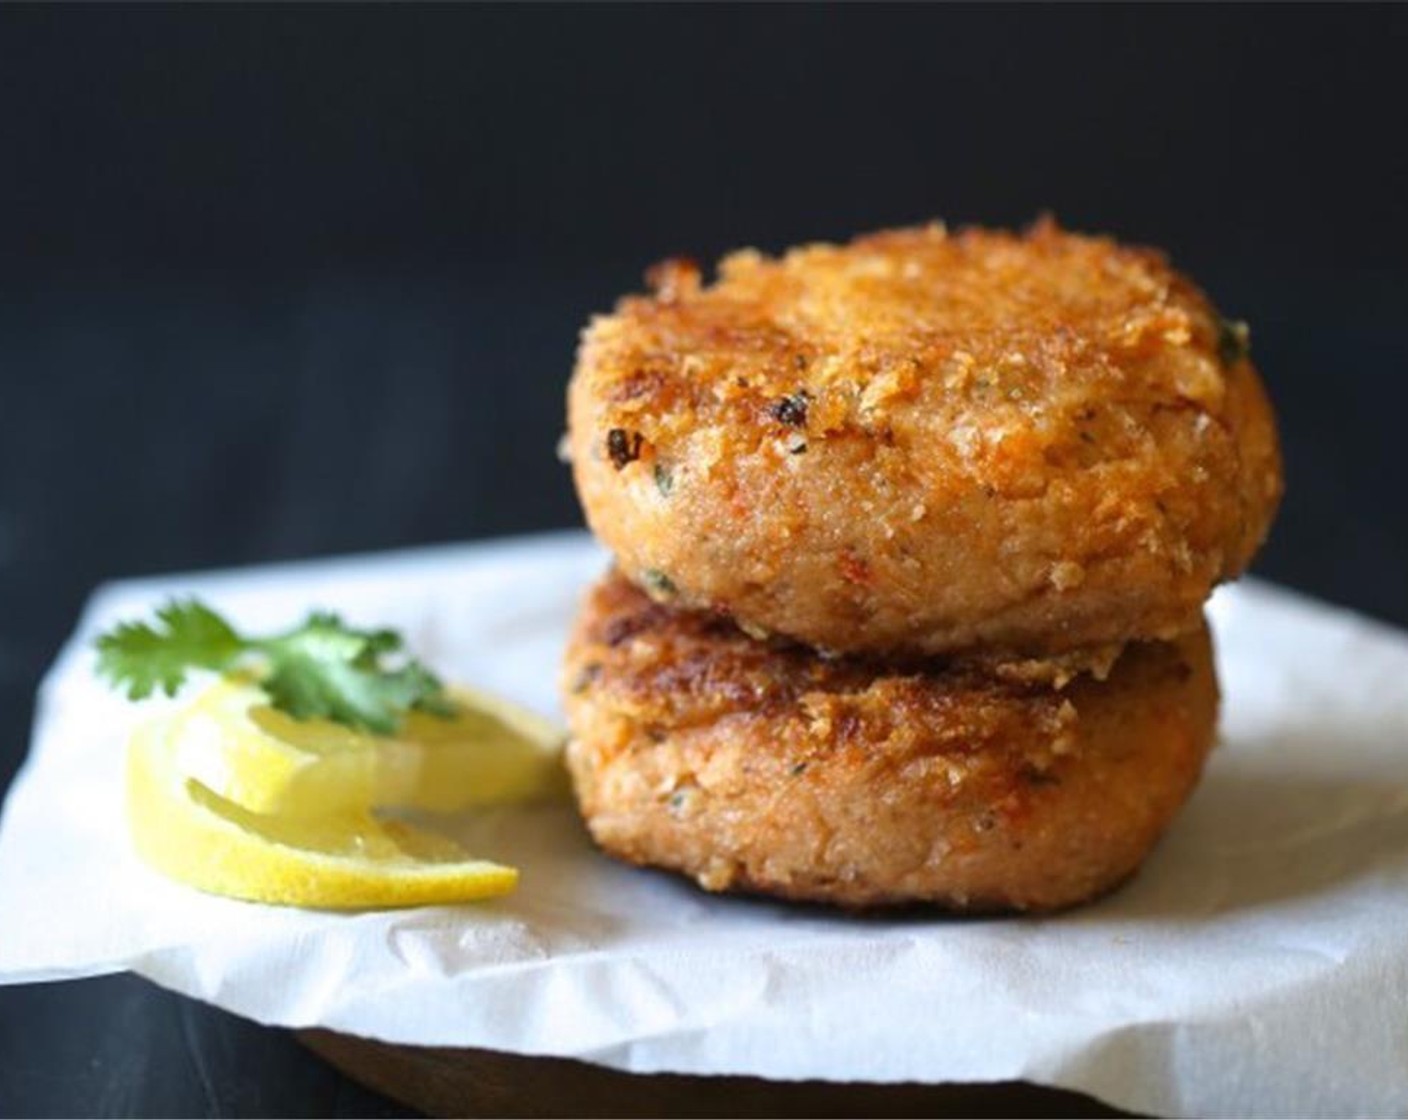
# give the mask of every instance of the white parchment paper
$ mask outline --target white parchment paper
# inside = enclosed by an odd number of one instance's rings
[[[569,807],[499,812],[455,826],[476,851],[523,868],[520,891],[493,904],[345,915],[264,907],[201,895],[151,874],[129,851],[120,795],[125,734],[140,712],[94,681],[88,643],[113,619],[144,613],[171,593],[199,593],[247,627],[291,625],[313,604],[343,611],[358,623],[395,625],[441,670],[553,714],[560,643],[580,592],[605,559],[583,534],[559,535],[372,557],[116,584],[100,590],[43,686],[31,756],[9,795],[0,824],[0,981],[52,980],[126,970],[265,1023],[324,1027],[392,1041],[576,1057],[625,1070],[879,1081],[980,1081],[1018,1078],[1087,1092],[1129,1109],[1174,1115],[1404,1115],[1408,1110],[1408,635],[1253,581],[1219,593],[1212,606],[1225,694],[1222,741],[1201,788],[1136,881],[1110,899],[1048,919],[858,918],[762,901],[711,897],[667,875],[625,868],[595,853]]]

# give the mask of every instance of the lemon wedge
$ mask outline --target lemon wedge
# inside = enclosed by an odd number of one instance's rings
[[[212,893],[260,902],[328,909],[388,908],[484,899],[511,892],[519,879],[515,868],[469,857],[455,842],[397,821],[380,821],[366,811],[346,810],[304,820],[253,813],[207,789],[179,769],[180,737],[171,721],[157,721],[138,729],[128,753],[128,811],[135,846],[144,860],[173,879]]]
[[[547,720],[492,695],[461,687],[448,690],[456,712],[448,718],[412,711],[396,737],[378,737],[325,719],[298,720],[270,706],[264,693],[248,678],[226,677],[211,685],[172,718],[169,734],[174,744],[176,768],[218,797],[250,812],[292,821],[385,807],[445,813],[476,807],[525,801],[566,793],[566,777],[559,758],[563,734]]]
[[[495,696],[465,688],[449,689],[455,713],[447,718],[412,711],[395,737],[380,737],[322,719],[298,720],[272,707],[252,677],[231,675],[218,679],[181,708],[140,728],[129,745],[128,812],[136,848],[145,861],[174,879],[213,893],[262,902],[331,909],[396,907],[489,898],[513,890],[519,874],[513,867],[473,858],[452,840],[398,820],[380,819],[373,810],[394,809],[441,813],[563,795],[568,783],[561,762],[562,733],[550,722]]]

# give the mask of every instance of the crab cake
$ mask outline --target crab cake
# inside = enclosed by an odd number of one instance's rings
[[[725,258],[712,285],[683,261],[656,268],[653,295],[627,298],[585,331],[569,393],[568,451],[589,524],[630,578],[663,602],[727,613],[754,634],[778,633],[827,651],[937,654],[978,647],[1036,658],[1134,639],[1169,639],[1196,627],[1213,584],[1239,574],[1263,539],[1282,490],[1272,411],[1246,351],[1245,327],[1221,320],[1204,296],[1154,252],[1061,231],[1048,221],[1021,235],[973,229],[952,236],[939,226],[879,233],[842,246],[814,245],[772,260],[748,251]]]
[[[857,907],[922,901],[967,910],[1048,910],[1088,900],[1129,877],[1190,793],[1213,741],[1218,697],[1205,624],[1172,642],[1127,645],[1104,683],[1083,675],[1060,691],[1001,680],[970,668],[821,657],[803,648],[754,640],[720,617],[661,606],[614,572],[590,591],[569,646],[563,686],[572,735],[567,756],[583,815],[599,846],[624,860],[680,871],[710,890],[746,890]]]

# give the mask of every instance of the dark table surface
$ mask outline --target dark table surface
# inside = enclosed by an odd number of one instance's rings
[[[304,1049],[291,1032],[267,1028],[193,1000],[166,991],[134,975],[121,975],[64,984],[19,986],[0,990],[0,1114],[11,1116],[279,1116],[398,1117],[416,1114],[354,1083]]]
[[[809,9],[580,12],[488,9],[194,9],[0,10],[0,790],[23,761],[36,684],[96,583],[123,576],[470,539],[579,523],[567,474],[552,456],[577,328],[658,257],[686,251],[706,259],[737,243],[780,244],[942,214],[957,221],[1020,222],[1049,205],[1071,222],[1167,246],[1231,315],[1252,322],[1255,353],[1281,414],[1289,494],[1258,573],[1408,626],[1408,529],[1402,435],[1408,396],[1408,165],[1400,119],[1408,88],[1399,56],[1408,9],[1254,9]],[[311,1057],[291,1038],[121,976],[0,990],[0,1115],[402,1115]]]

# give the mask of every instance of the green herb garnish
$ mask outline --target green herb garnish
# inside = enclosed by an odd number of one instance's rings
[[[647,591],[658,597],[666,597],[675,595],[678,589],[673,580],[666,573],[654,568],[643,570],[641,579]]]
[[[800,389],[794,393],[774,401],[767,409],[770,416],[781,423],[791,427],[804,428],[807,422],[808,404],[812,396],[806,389]]]
[[[1218,323],[1217,349],[1219,358],[1224,366],[1231,366],[1248,357],[1250,353],[1250,331],[1247,323],[1239,321],[1220,319]]]
[[[378,734],[393,734],[411,709],[447,717],[455,710],[439,679],[418,661],[400,656],[403,639],[392,630],[357,630],[346,625],[335,613],[313,612],[301,626],[275,637],[253,638],[241,635],[218,614],[195,599],[173,600],[158,610],[156,624],[125,621],[97,639],[98,671],[133,700],[145,699],[157,689],[172,697],[194,668],[222,672],[254,667],[274,707],[300,719],[319,717]]]

